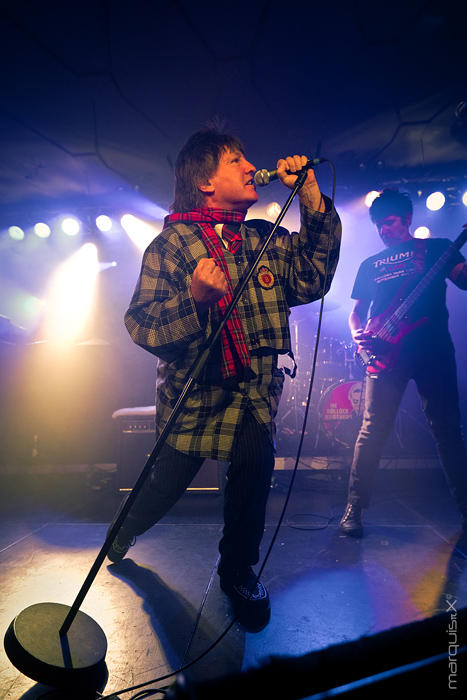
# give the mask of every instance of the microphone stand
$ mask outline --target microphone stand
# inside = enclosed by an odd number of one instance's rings
[[[217,328],[211,335],[190,370],[188,379],[141,473],[115,521],[109,530],[103,545],[96,558],[71,607],[55,603],[41,603],[26,608],[12,621],[5,636],[5,652],[15,667],[33,680],[57,687],[79,686],[88,687],[101,683],[105,672],[105,656],[107,644],[104,632],[94,620],[80,611],[80,607],[118,533],[159,454],[172,427],[207,361],[211,351],[237,304],[264,253],[297,193],[302,187],[313,164],[309,162],[298,173],[297,180],[272,229],[259,251],[250,269],[239,284],[231,302]]]

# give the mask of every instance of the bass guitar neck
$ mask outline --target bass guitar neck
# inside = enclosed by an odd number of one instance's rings
[[[430,287],[435,280],[445,273],[448,262],[467,240],[467,223],[458,237],[446,250],[410,292],[406,295],[407,285],[411,283],[409,278],[398,291],[397,297],[385,311],[379,315],[369,319],[365,327],[365,331],[370,332],[372,337],[369,349],[358,347],[356,353],[365,368],[368,375],[372,377],[376,377],[383,372],[390,370],[394,365],[399,355],[403,338],[415,329],[428,321],[425,317],[412,321],[409,315],[415,304]]]

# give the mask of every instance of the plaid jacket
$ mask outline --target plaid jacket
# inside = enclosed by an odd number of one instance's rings
[[[328,246],[330,242],[330,262],[326,292],[330,286],[338,261],[341,233],[340,221],[336,211],[330,212],[330,200],[325,197],[326,213],[300,208],[301,222],[300,232],[290,234],[285,228],[279,228],[254,273],[237,307],[243,326],[255,377],[241,379],[229,387],[222,381],[220,367],[220,347],[214,348],[204,373],[188,398],[167,440],[171,447],[191,455],[228,461],[236,429],[245,409],[248,405],[258,421],[264,425],[274,441],[274,422],[284,378],[283,371],[277,368],[277,355],[291,351],[288,319],[290,307],[315,301],[321,296]],[[129,308],[125,316],[125,324],[134,342],[158,357],[156,388],[156,433],[162,429],[188,377],[188,372],[219,318],[217,304],[203,318],[199,318],[190,289],[192,274],[200,259],[208,256],[197,225],[178,223],[166,227],[145,250],[140,276]],[[247,220],[242,227],[242,248],[235,254],[225,250],[224,254],[234,287],[250,267],[262,242],[273,226],[264,220]]]

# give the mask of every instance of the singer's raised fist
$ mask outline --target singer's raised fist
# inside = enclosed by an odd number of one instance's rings
[[[199,311],[205,311],[219,301],[228,292],[228,284],[225,275],[212,258],[202,258],[198,263],[194,271],[191,284],[191,293]]]
[[[277,164],[277,173],[278,177],[283,184],[292,189],[295,184],[297,176],[295,174],[303,168],[308,163],[308,158],[305,156],[294,155],[279,160]],[[312,172],[312,168],[308,173]],[[312,176],[314,180],[314,175],[312,175]]]

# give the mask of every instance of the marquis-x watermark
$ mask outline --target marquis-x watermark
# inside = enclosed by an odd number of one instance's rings
[[[459,645],[458,640],[458,630],[457,607],[456,609],[457,599],[449,595],[446,598],[447,608],[446,612],[451,614],[447,628],[448,644],[448,667],[449,671],[448,682],[448,686],[449,690],[458,690],[458,662],[457,657]]]

